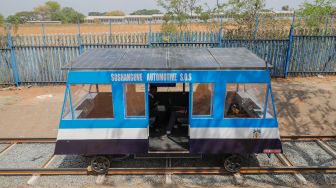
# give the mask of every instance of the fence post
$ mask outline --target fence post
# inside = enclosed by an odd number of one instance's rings
[[[112,26],[111,19],[109,19],[109,39],[110,45],[112,42]]]
[[[218,47],[221,48],[222,48],[222,37],[223,23],[223,19],[221,15],[220,17],[220,23],[219,36]]]
[[[256,18],[256,22],[254,34],[254,41],[257,37],[258,30],[259,24],[259,18],[257,14]]]
[[[151,42],[152,38],[152,36],[151,32],[152,34],[151,29],[151,21],[152,21],[150,18],[149,23],[149,28],[148,41],[148,47],[151,47],[152,40]]]
[[[20,85],[20,79],[18,70],[16,64],[16,60],[13,46],[11,34],[10,28],[8,31],[8,47],[10,51],[10,60],[15,83],[17,87]]]
[[[42,32],[43,43],[45,44],[43,44],[45,47],[46,43],[46,39],[45,30],[45,26],[42,22],[41,26]]]
[[[328,27],[328,17],[326,15],[325,28],[324,35],[326,38]]]
[[[331,21],[331,35],[334,36],[334,16],[332,16]]]
[[[289,65],[291,56],[292,45],[293,33],[294,26],[295,20],[295,13],[294,13],[291,26],[289,36],[289,42],[288,44],[286,57],[285,64],[285,68],[284,77],[287,78],[288,74]]]
[[[81,37],[81,36],[80,32],[81,34],[80,29],[80,22],[78,18],[77,29],[78,27],[78,33],[77,38],[78,42],[79,54],[82,54],[83,50],[82,42]]]
[[[258,32],[259,22],[259,17],[257,14],[255,22],[255,27],[253,39],[254,51],[256,55],[259,55],[258,48],[258,42],[256,41]]]

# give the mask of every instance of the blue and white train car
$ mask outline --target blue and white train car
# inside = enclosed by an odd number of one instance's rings
[[[97,156],[92,161],[92,167],[97,172],[104,172],[109,166],[108,156],[119,154],[176,153],[199,154],[222,154],[227,156],[224,164],[226,169],[233,172],[239,170],[240,164],[237,156],[241,155],[261,153],[281,153],[282,149],[272,92],[270,74],[266,62],[262,60],[245,48],[211,48],[207,49],[175,48],[153,48],[151,49],[96,49],[88,50],[70,65],[64,68],[68,70],[65,96],[55,150],[55,154],[74,154],[90,156]]]

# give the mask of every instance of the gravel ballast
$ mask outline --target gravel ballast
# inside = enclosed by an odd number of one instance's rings
[[[310,183],[308,184],[315,185],[336,185],[336,173],[305,173],[301,173],[305,179]]]
[[[101,185],[97,185],[98,176],[86,175],[78,176],[74,175],[68,176],[41,176],[35,181],[34,186],[39,187],[102,187],[106,186],[123,187],[160,187],[164,186],[193,187],[210,187],[233,186],[233,185],[259,187],[270,186],[301,187],[292,174],[260,174],[246,175],[242,174],[238,181],[235,176],[224,174],[226,175],[156,175],[120,175],[106,176]],[[0,168],[39,168],[52,156],[54,149],[54,144],[37,144],[18,144],[3,154],[0,158]],[[171,167],[222,167],[224,157],[220,155],[205,155],[200,158],[189,159],[185,158],[178,159],[174,158],[170,159],[133,159],[133,156],[120,161],[111,161],[111,168],[148,168]],[[336,160],[316,143],[311,141],[287,141],[283,143],[284,153],[294,166],[336,166]],[[91,157],[87,157],[76,155],[57,155],[47,168],[85,168],[90,165]],[[336,186],[336,173],[302,173],[303,177],[307,180],[309,186],[319,185]],[[257,155],[252,155],[248,158],[244,158],[243,166],[247,166],[251,167],[258,166],[283,166],[275,155],[270,155],[270,159],[266,154],[259,154]],[[32,176],[0,176],[0,187],[28,187],[27,182]],[[326,141],[329,145],[335,149],[336,141]],[[5,148],[9,144],[0,144],[0,150]],[[171,180],[171,185],[164,183]]]
[[[97,178],[97,176],[91,176],[93,175],[87,176],[77,176],[71,175],[73,176],[67,175],[63,175],[61,176],[58,175],[54,176],[42,176],[38,179],[34,185],[37,187],[61,187],[59,188],[68,187],[91,187],[95,186],[95,182]]]
[[[204,187],[202,186],[211,187],[215,187],[233,185],[235,182],[234,177],[229,175],[182,175],[173,175],[172,178],[172,184],[184,186],[188,187],[191,186],[199,186]]]
[[[0,144],[0,152],[4,150],[5,148],[9,146],[9,144]]]
[[[106,178],[103,184],[101,185],[112,186],[118,186],[122,187],[124,186],[129,187],[127,186],[134,187],[141,187],[145,185],[149,185],[152,187],[161,187],[165,182],[165,176],[149,175],[143,175],[145,176],[137,175],[115,175],[113,176],[106,176]]]
[[[283,142],[283,146],[284,152],[288,159],[292,162],[294,166],[335,166],[336,164],[336,159],[335,159],[320,147],[314,142],[304,142],[297,141],[293,142]]]
[[[328,141],[327,144],[333,148],[335,151],[336,149],[336,141]]]
[[[283,166],[282,164],[277,157],[273,154],[269,155],[271,156],[269,157],[265,154],[258,154],[256,157],[260,166],[272,166],[276,167]]]
[[[88,167],[90,161],[88,160],[90,159],[83,156],[75,155],[57,155],[56,157],[50,164],[47,168],[84,168]]]
[[[0,187],[2,188],[23,187],[27,186],[27,182],[30,178],[32,176],[0,176]]]
[[[33,143],[35,144],[18,144],[16,145],[11,149],[5,153],[0,157],[0,164],[1,168],[37,168],[42,167],[43,164],[52,156],[54,149],[54,144],[37,144]]]
[[[263,175],[242,175],[243,179],[243,181],[242,185],[248,186],[259,187],[272,185],[273,186],[282,186],[291,187],[298,186],[298,185],[293,175],[287,174],[274,174],[270,175],[266,174],[261,174]]]

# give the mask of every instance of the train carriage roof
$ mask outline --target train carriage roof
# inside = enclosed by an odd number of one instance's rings
[[[113,48],[108,49],[89,49],[70,64],[62,68],[64,69],[77,70],[224,70],[228,69],[235,70],[262,70],[267,68],[264,60],[258,57],[250,51],[244,48],[129,48],[125,49]]]

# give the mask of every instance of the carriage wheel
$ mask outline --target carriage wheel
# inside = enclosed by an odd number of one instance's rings
[[[225,158],[224,162],[224,166],[225,170],[229,171],[227,172],[235,173],[240,171],[241,167],[242,158],[238,155],[232,155],[230,156],[226,158]]]
[[[107,157],[103,156],[95,156],[91,161],[91,166],[93,171],[98,174],[107,174],[108,170],[110,166],[110,161]]]

